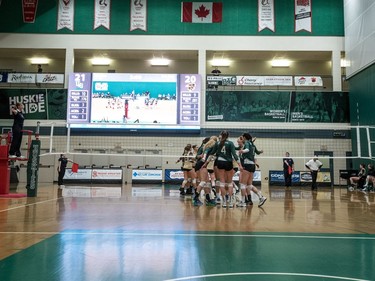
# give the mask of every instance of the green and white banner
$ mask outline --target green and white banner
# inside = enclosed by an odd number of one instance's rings
[[[304,122],[309,123],[313,122],[322,123],[349,123],[349,100],[348,93],[344,92],[287,92],[265,91],[208,91],[206,94],[206,121],[211,122]]]

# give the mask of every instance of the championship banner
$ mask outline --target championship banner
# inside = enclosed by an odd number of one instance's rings
[[[133,0],[135,1],[130,1],[130,31],[132,31],[138,29],[145,31],[147,31],[147,0]]]
[[[181,2],[181,22],[200,23],[218,23],[222,22],[222,2]]]
[[[62,30],[60,29],[66,28],[72,31],[74,31],[74,0],[58,0],[58,15],[57,30]]]
[[[95,6],[94,25],[94,30],[101,26],[102,26],[107,29],[110,30],[110,16],[111,4],[111,0],[95,0]]]
[[[41,74],[36,74],[36,83],[54,84],[63,84],[64,82],[64,74],[52,74],[45,73]]]
[[[261,30],[267,29],[272,30],[270,31],[275,32],[275,26],[274,5],[274,1],[272,0],[258,0],[258,32],[263,31]]]
[[[319,76],[295,76],[294,78],[294,82],[295,86],[323,86],[323,82],[321,77]]]
[[[305,31],[311,32],[312,30],[312,11],[311,7],[312,3],[312,0],[295,0],[295,32],[298,32],[302,30],[307,30]]]
[[[35,19],[36,12],[37,10],[38,0],[22,0],[23,21],[25,23],[34,23]]]

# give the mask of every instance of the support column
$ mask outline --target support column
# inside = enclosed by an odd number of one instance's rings
[[[68,48],[67,50],[66,48],[65,63],[65,76],[64,87],[67,88],[68,88],[68,82],[69,74],[74,72],[74,51],[72,48]]]
[[[198,56],[198,72],[201,76],[202,80],[201,93],[200,101],[201,99],[201,107],[200,111],[201,121],[201,125],[205,124],[205,116],[206,102],[205,98],[206,94],[206,50],[204,49],[199,49]]]
[[[333,87],[333,91],[342,91],[342,86],[341,67],[341,52],[337,50],[333,50],[335,51],[332,51],[332,75],[333,81],[332,79]]]

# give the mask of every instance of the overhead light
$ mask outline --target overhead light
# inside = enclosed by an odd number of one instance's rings
[[[213,66],[224,67],[230,66],[231,62],[229,59],[228,59],[220,58],[222,59],[214,59],[211,61],[211,65]]]
[[[150,64],[153,66],[168,66],[170,64],[170,60],[165,58],[154,58],[150,60]]]
[[[46,58],[42,58],[34,57],[36,58],[31,58],[30,60],[32,65],[33,64],[48,64],[50,61],[50,59]]]
[[[340,62],[341,67],[345,67],[343,68],[347,67],[350,67],[351,65],[350,61],[345,59],[346,58],[342,58]]]
[[[99,57],[101,58],[95,58],[91,59],[92,66],[93,65],[110,65],[111,61],[111,59],[107,58]]]
[[[271,62],[271,66],[274,67],[290,67],[291,61],[286,59],[273,59]]]

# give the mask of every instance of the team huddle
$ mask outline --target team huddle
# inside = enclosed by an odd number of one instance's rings
[[[199,206],[203,205],[200,199],[200,194],[203,189],[205,196],[205,204],[209,206],[221,205],[225,207],[233,208],[235,204],[238,207],[245,207],[253,204],[251,194],[251,190],[259,199],[258,207],[263,206],[267,199],[253,184],[253,176],[257,166],[255,156],[264,152],[262,150],[258,150],[254,144],[255,139],[249,133],[245,133],[237,139],[237,146],[228,139],[229,135],[227,131],[222,131],[219,136],[213,136],[209,138],[205,138],[200,146],[192,145],[188,144],[185,148],[182,156],[177,162],[182,161],[182,169],[184,174],[184,178],[180,190],[182,196],[189,194],[193,195],[193,202],[194,206]],[[239,182],[239,189],[233,181],[233,176],[238,170],[240,171]],[[190,179],[192,187],[187,187]],[[241,193],[237,196],[236,197],[236,193]]]

